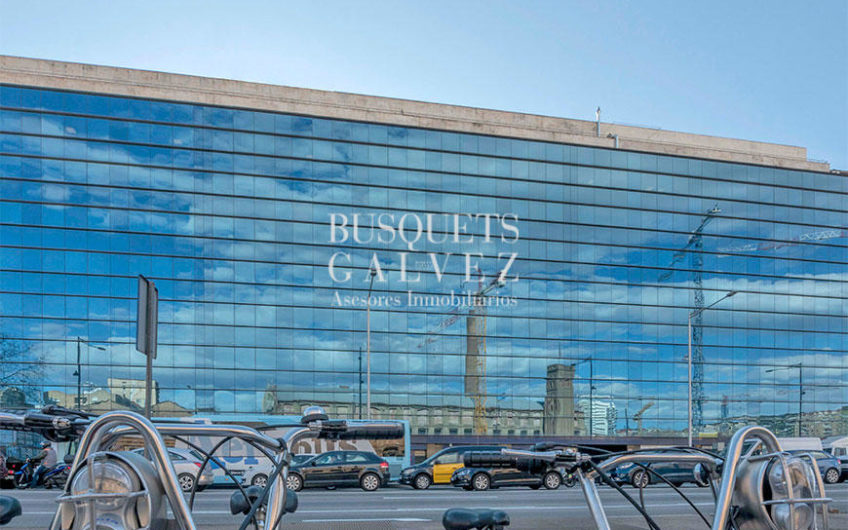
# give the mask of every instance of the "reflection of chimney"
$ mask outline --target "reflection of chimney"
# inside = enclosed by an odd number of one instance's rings
[[[573,383],[575,372],[575,365],[551,364],[547,366],[546,391],[544,406],[544,435],[575,435],[575,419],[574,388]]]

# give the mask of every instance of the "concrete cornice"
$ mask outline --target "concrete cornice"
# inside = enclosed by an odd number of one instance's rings
[[[10,84],[261,110],[469,133],[612,148],[616,141],[607,135],[617,135],[620,149],[813,171],[830,171],[827,163],[807,161],[806,148],[605,123],[601,122],[601,137],[596,136],[596,122],[398,99],[167,73],[0,55],[0,82]]]

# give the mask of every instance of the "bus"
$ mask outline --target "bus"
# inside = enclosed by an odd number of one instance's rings
[[[353,450],[373,452],[388,462],[392,481],[398,480],[402,470],[411,464],[410,432],[409,422],[405,420],[365,420],[347,419],[348,424],[354,425],[361,423],[383,423],[403,426],[403,437],[395,439],[355,440],[337,440],[315,439],[302,440],[291,448],[292,455],[315,455],[334,450]],[[227,469],[232,475],[247,485],[256,484],[261,486],[273,469],[272,464],[264,455],[252,446],[236,438],[223,444],[214,455]],[[174,419],[186,422],[205,424],[230,424],[246,426],[261,430],[272,437],[281,437],[290,429],[285,427],[276,428],[273,426],[289,423],[300,422],[300,416],[233,414],[206,414]],[[207,436],[186,437],[188,441],[207,451],[211,451],[221,439]],[[232,484],[232,481],[219,466],[212,464],[216,484]],[[187,447],[184,443],[176,440],[175,447]]]

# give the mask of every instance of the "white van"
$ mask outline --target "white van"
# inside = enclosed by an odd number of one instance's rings
[[[832,436],[823,440],[823,449],[829,452],[835,456],[843,458],[848,456],[848,436]]]

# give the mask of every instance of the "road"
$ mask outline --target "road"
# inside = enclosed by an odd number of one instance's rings
[[[450,507],[485,507],[502,509],[508,512],[512,521],[510,529],[594,529],[580,488],[535,491],[523,488],[470,492],[449,487],[434,487],[425,491],[393,486],[370,493],[355,489],[333,490],[305,490],[299,494],[300,505],[296,513],[286,516],[286,526],[291,528],[318,529],[440,529],[442,513]],[[677,530],[702,529],[707,527],[678,495],[669,488],[653,485],[646,490],[646,502],[652,515],[661,527]],[[228,500],[233,490],[213,489],[199,494],[195,508],[195,520],[199,528],[206,530],[234,530],[241,521],[228,512]],[[56,491],[35,490],[31,491],[0,491],[0,494],[12,494],[22,502],[24,515],[14,520],[7,528],[43,530],[50,523]],[[599,490],[612,527],[616,529],[642,529],[647,526],[633,508],[618,493],[604,486]],[[848,483],[828,487],[828,495],[835,500],[830,506],[832,528],[848,528]],[[713,503],[708,489],[685,487],[696,505],[711,518]]]

